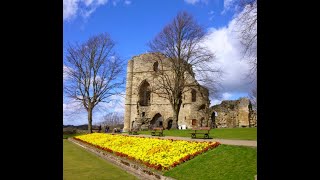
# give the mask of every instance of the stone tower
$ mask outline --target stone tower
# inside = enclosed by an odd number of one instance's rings
[[[131,103],[132,91],[133,73],[133,66],[134,61],[130,60],[129,62],[128,60],[127,70],[126,85],[126,89],[125,106],[124,124],[124,131],[127,131],[130,127],[131,112],[131,108],[132,104]]]
[[[170,102],[159,94],[153,93],[158,79],[159,71],[158,69],[159,63],[154,54],[150,53],[146,53],[138,56],[134,56],[131,60],[128,61],[127,70],[126,93],[125,104],[124,127],[124,132],[134,127],[141,129],[148,129],[152,127],[162,127],[166,129],[172,128],[176,124],[181,128],[191,128],[197,126],[208,126],[211,124],[208,113],[210,102],[208,97],[209,93],[207,89],[197,84],[186,87],[185,92],[182,96],[182,104],[180,109],[178,122],[173,122],[173,111]],[[170,66],[164,65],[164,70],[170,72]]]

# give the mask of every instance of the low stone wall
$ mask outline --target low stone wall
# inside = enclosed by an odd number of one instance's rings
[[[93,153],[109,161],[124,170],[140,179],[159,180],[175,180],[175,179],[161,175],[161,174],[147,168],[137,163],[136,163],[124,158],[116,156],[112,154],[94,147],[78,141],[72,138],[68,138],[68,140]]]

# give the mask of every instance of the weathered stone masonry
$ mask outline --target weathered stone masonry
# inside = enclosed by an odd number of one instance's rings
[[[166,129],[173,128],[175,123],[180,127],[190,128],[198,126],[208,126],[220,128],[231,127],[251,127],[256,126],[256,114],[252,109],[250,101],[245,97],[235,101],[224,101],[220,104],[209,108],[210,104],[209,93],[206,88],[197,85],[188,87],[187,91],[183,95],[182,103],[179,115],[179,122],[173,122],[173,111],[169,101],[155,93],[151,93],[158,77],[158,61],[152,53],[148,53],[133,57],[129,62],[128,60],[127,72],[125,107],[124,132],[135,127],[141,129],[148,129],[152,127],[162,127]],[[169,65],[165,70],[170,71]]]
[[[143,129],[147,129],[153,126],[160,126],[166,129],[170,129],[174,123],[173,120],[173,111],[169,101],[167,99],[160,97],[156,94],[151,92],[153,86],[157,77],[157,68],[158,62],[154,56],[150,53],[148,53],[133,57],[128,63],[127,70],[126,92],[125,107],[124,131],[128,131],[131,127],[137,127]],[[205,112],[208,108],[210,103],[208,97],[208,90],[200,85],[200,88],[193,87],[189,87],[190,89],[183,94],[183,100],[179,114],[179,122],[176,122],[179,126],[190,128],[194,126],[206,126],[209,118]]]
[[[210,107],[211,118],[213,122],[216,126],[218,128],[225,128],[244,127],[255,127],[256,125],[256,117],[257,119],[256,113],[252,108],[252,106],[250,100],[246,98],[241,98],[238,100],[228,100],[222,101],[222,103],[221,104]]]

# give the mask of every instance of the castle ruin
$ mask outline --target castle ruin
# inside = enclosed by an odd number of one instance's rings
[[[220,103],[222,104],[212,106],[209,111],[211,115],[210,117],[212,121],[216,128],[225,128],[246,127],[256,127],[256,121],[257,117],[256,113],[257,112],[252,109],[252,105],[249,99],[245,98],[241,98],[237,100],[225,100]]]
[[[165,98],[156,92],[155,88],[157,84],[159,76],[159,68],[160,64],[157,58],[151,53],[148,53],[133,57],[129,62],[128,60],[127,71],[125,107],[124,124],[124,131],[134,128],[145,129],[149,129],[153,127],[162,127],[165,129],[170,129],[176,127],[187,129],[194,127],[206,126],[215,127],[248,127],[254,125],[253,120],[250,122],[250,114],[251,110],[244,110],[251,107],[244,105],[246,100],[241,100],[240,104],[235,102],[234,106],[238,111],[232,111],[232,108],[226,108],[229,110],[224,110],[225,106],[214,106],[209,109],[210,103],[208,89],[198,84],[194,77],[189,75],[195,83],[188,86],[182,95],[182,102],[177,122],[173,122],[173,112],[172,107],[168,99]],[[161,63],[163,70],[170,72],[171,65]],[[231,112],[234,115],[224,115]],[[238,104],[240,105],[238,109]]]
[[[182,96],[182,103],[179,114],[178,122],[173,122],[173,110],[168,99],[163,98],[160,94],[154,93],[153,89],[157,83],[159,62],[152,53],[147,53],[132,58],[132,60],[128,61],[127,70],[126,95],[125,104],[125,109],[124,132],[134,127],[137,127],[141,129],[148,129],[152,127],[158,127],[160,126],[166,129],[179,126],[180,127],[191,128],[197,126],[207,126],[209,122],[208,123],[207,111],[210,103],[208,97],[209,93],[207,89],[197,84],[189,87]],[[163,70],[170,71],[170,66],[166,66]]]

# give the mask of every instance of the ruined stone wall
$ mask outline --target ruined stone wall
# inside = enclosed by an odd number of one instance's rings
[[[198,90],[197,89],[193,87],[191,88],[197,90],[196,96],[196,101],[192,103],[192,99],[191,90],[188,91],[184,94],[183,101],[179,115],[179,122],[177,122],[181,125],[186,125],[187,128],[197,127],[202,126],[206,126],[208,121],[208,115],[207,111],[209,106],[208,91],[203,89],[202,90]],[[196,124],[192,125],[192,120],[194,119],[196,120]],[[205,109],[199,110],[203,105]],[[201,119],[203,119],[202,125],[201,123]],[[201,95],[200,91],[201,92],[203,93]]]
[[[255,127],[256,125],[256,119],[257,117],[255,111],[252,110],[252,107],[249,99],[245,98],[241,98],[238,100],[230,100],[222,101],[221,104],[213,106],[210,109],[211,114],[215,114],[215,124],[217,128],[225,128],[244,127]]]
[[[249,116],[250,123],[250,127],[257,127],[257,112],[253,110],[251,110],[250,113],[250,118]]]
[[[173,111],[169,100],[159,96],[157,93],[151,93],[150,98],[150,105],[146,106],[141,106],[139,103],[139,90],[144,81],[146,81],[150,84],[150,88],[155,87],[159,77],[154,69],[154,63],[159,60],[151,53],[148,53],[137,56],[135,56],[128,62],[127,71],[126,93],[125,106],[125,110],[124,131],[127,131],[135,126],[144,129],[148,128],[152,119],[159,113],[162,117],[162,126],[167,129],[168,121],[173,119]],[[192,128],[192,119],[196,119],[198,127],[200,120],[203,116],[206,122],[208,118],[206,114],[202,112],[203,110],[198,111],[199,107],[204,104],[205,106],[205,110],[208,110],[209,102],[208,95],[208,90],[202,87],[198,88],[196,87],[188,87],[183,95],[183,102],[180,109],[178,125],[184,125],[188,128]],[[196,102],[192,102],[191,88],[196,90]],[[169,64],[160,64],[164,67],[163,69],[170,75]]]

